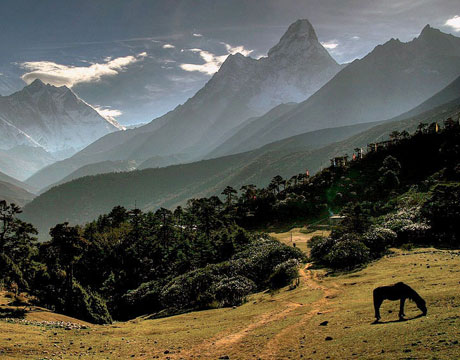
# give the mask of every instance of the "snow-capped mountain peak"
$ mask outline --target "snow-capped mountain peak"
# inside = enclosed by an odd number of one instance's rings
[[[8,134],[14,130],[14,141],[3,136],[0,140],[0,148],[7,149],[24,143],[38,145],[50,152],[64,152],[68,154],[80,149],[108,133],[122,129],[116,121],[108,121],[89,105],[78,97],[72,90],[65,86],[58,87],[44,83],[37,79],[20,91],[8,96],[0,97],[0,125]]]

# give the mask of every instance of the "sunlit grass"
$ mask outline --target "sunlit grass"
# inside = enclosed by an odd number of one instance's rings
[[[304,271],[300,286],[292,290],[285,288],[273,293],[266,292],[253,295],[240,307],[201,311],[167,318],[147,320],[144,316],[132,321],[105,326],[93,326],[87,330],[68,330],[0,322],[0,359],[80,359],[121,359],[184,358],[216,359],[225,354],[232,359],[296,359],[300,358],[363,359],[460,359],[460,346],[458,342],[460,331],[460,305],[459,292],[460,259],[459,252],[430,249],[415,249],[409,252],[395,250],[394,254],[373,263],[363,270],[331,277],[323,277],[324,272],[320,270]],[[413,302],[406,302],[406,314],[409,321],[397,322],[399,303],[386,301],[381,307],[382,324],[373,325],[372,289],[378,286],[392,283],[402,280],[414,288],[427,300],[428,316],[413,319],[420,313]],[[40,311],[40,318],[57,319],[60,315]],[[37,317],[38,313],[30,312],[27,317]],[[322,321],[328,321],[327,326],[319,326]]]

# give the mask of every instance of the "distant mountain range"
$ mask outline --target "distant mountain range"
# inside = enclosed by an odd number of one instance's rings
[[[154,156],[162,166],[179,162],[190,162],[205,158],[213,158],[256,149],[266,144],[309,131],[390,119],[415,107],[446,86],[460,75],[460,39],[426,26],[418,37],[406,44],[394,39],[377,47],[363,59],[354,61],[333,76],[341,68],[331,58],[318,41],[315,32],[308,21],[302,20],[291,25],[278,44],[270,50],[268,57],[257,60],[238,55],[230,56],[209,82],[193,98],[166,115],[138,128],[105,136],[70,158],[47,167],[30,178],[28,182],[34,186],[44,188],[61,180],[82,166],[106,161],[133,160],[141,164]],[[330,81],[308,98],[309,93],[331,76]],[[292,103],[301,100],[302,93],[305,100],[297,104]]]
[[[240,54],[230,55],[209,82],[189,100],[172,111],[146,125],[120,133],[109,134],[66,161],[58,163],[31,178],[30,183],[43,187],[58,181],[80,167],[92,163],[110,160],[135,160],[141,162],[154,156],[169,159],[175,164],[173,155],[188,153],[188,160],[199,159],[233,134],[233,130],[252,117],[261,115],[281,103],[303,101],[319,89],[344,67],[334,60],[320,43],[312,26],[307,20],[299,20],[290,26],[277,45],[269,51],[268,56],[257,60]]]
[[[55,161],[60,158],[67,157],[105,135],[121,129],[121,127],[116,121],[102,117],[98,112],[78,97],[66,86],[58,87],[46,85],[41,80],[36,80],[20,91],[8,96],[0,96],[0,151],[0,169],[18,177],[27,177],[39,169]],[[2,163],[10,162],[9,167],[5,168]],[[15,160],[18,164],[12,164]],[[41,150],[31,150],[37,148]]]
[[[319,130],[295,136],[272,143],[253,151],[181,165],[176,165],[163,168],[82,177],[52,188],[35,199],[24,207],[24,219],[33,223],[45,234],[51,225],[65,220],[74,223],[83,223],[109,211],[113,206],[120,205],[130,208],[136,203],[141,209],[153,209],[159,207],[172,207],[184,203],[188,198],[217,195],[228,185],[238,188],[245,184],[265,185],[276,175],[287,177],[303,172],[308,168],[312,174],[322,167],[329,166],[329,158],[347,153],[351,155],[356,147],[364,147],[371,142],[385,140],[392,131],[414,131],[420,122],[429,123],[436,121],[441,122],[450,116],[458,116],[460,112],[460,78],[419,106],[404,114],[387,121],[379,123],[366,123],[343,127]]]
[[[254,120],[245,127],[240,128],[238,132],[210,153],[208,157],[224,155],[257,148],[271,142],[308,131],[330,127],[390,119],[413,108],[446,86],[460,75],[460,38],[444,33],[427,25],[418,37],[406,44],[394,39],[382,45],[377,46],[373,51],[361,60],[356,60],[345,68],[315,94],[303,102],[274,118],[267,119],[267,115]]]
[[[116,121],[102,117],[98,112],[78,97],[66,86],[57,87],[44,84],[39,78],[20,91],[8,96],[0,97],[0,125],[7,136],[3,136],[0,140],[0,148],[7,149],[19,145],[39,146],[51,153],[68,152],[79,150],[105,135],[123,128]]]

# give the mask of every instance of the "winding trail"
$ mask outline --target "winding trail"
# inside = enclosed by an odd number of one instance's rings
[[[318,290],[322,291],[319,300],[304,304],[296,302],[282,300],[276,300],[279,306],[276,309],[258,316],[255,320],[245,327],[234,332],[221,334],[213,338],[206,340],[187,351],[182,352],[181,356],[185,358],[198,355],[202,358],[215,358],[219,354],[226,354],[236,347],[243,346],[244,339],[253,334],[255,331],[284,319],[298,309],[305,307],[307,312],[301,316],[300,321],[283,328],[272,337],[267,339],[262,349],[258,349],[258,356],[262,359],[275,359],[279,351],[281,351],[281,344],[294,341],[293,334],[300,334],[303,326],[307,324],[315,314],[330,312],[326,309],[329,299],[337,294],[338,290],[336,285],[332,284],[332,289],[322,285],[322,281],[317,272],[309,269],[311,265],[307,263],[307,267],[299,269],[300,281],[300,290],[305,291]]]

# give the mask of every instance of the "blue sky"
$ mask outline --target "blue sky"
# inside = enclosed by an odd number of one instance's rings
[[[392,38],[408,41],[417,36],[427,23],[460,37],[460,7],[457,0],[315,0],[311,1],[291,0],[128,0],[1,0],[0,5],[0,94],[6,95],[21,88],[38,77],[47,82],[71,87],[85,100],[107,114],[116,116],[121,123],[128,124],[150,121],[185,101],[206,83],[228,54],[238,52],[254,57],[264,56],[279,39],[290,24],[299,18],[307,18],[314,26],[320,40],[338,62],[344,63],[364,56],[376,46]]]

